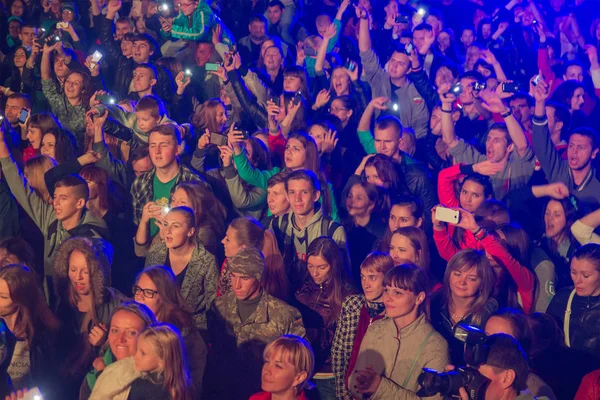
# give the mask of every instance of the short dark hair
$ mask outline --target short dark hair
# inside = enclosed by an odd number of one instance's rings
[[[134,35],[132,42],[141,41],[148,43],[149,47],[150,47],[150,51],[154,52],[157,50],[158,46],[155,40],[149,35],[145,33],[141,34]]]
[[[563,75],[566,75],[568,68],[574,66],[580,67],[584,72],[585,70],[585,69],[579,61],[575,60],[570,60],[564,64],[563,73]]]
[[[491,335],[485,340],[489,350],[487,359],[485,364],[501,370],[513,370],[515,374],[515,378],[513,382],[512,386],[517,393],[527,388],[526,380],[529,374],[529,368],[526,355],[518,341],[512,336],[502,333]]]
[[[132,151],[130,153],[129,160],[132,164],[133,163],[142,159],[149,157],[149,149],[147,145],[143,145],[136,148]]]
[[[398,133],[398,137],[401,138],[402,136],[403,127],[401,122],[397,117],[390,115],[386,115],[376,120],[375,129],[385,129],[392,128]]]
[[[600,244],[594,243],[588,243],[577,250],[573,256],[573,258],[577,258],[579,260],[585,260],[594,265],[596,270],[600,271]]]
[[[63,187],[72,188],[74,194],[77,200],[82,198],[87,203],[89,196],[89,189],[87,184],[85,180],[78,175],[71,174],[64,177],[59,180],[55,183],[55,190]]]
[[[158,72],[155,66],[149,63],[142,63],[138,65],[134,70],[135,72],[135,69],[142,68],[149,70],[154,74],[154,78],[153,79],[157,80],[158,78]]]
[[[278,7],[282,10],[284,10],[285,7],[283,3],[279,0],[273,0],[269,2],[267,7],[269,8],[274,7]]]
[[[249,21],[248,25],[249,24],[250,25],[254,22],[261,22],[266,25],[268,23],[266,18],[261,14],[254,14]]]
[[[535,101],[533,97],[527,93],[523,92],[518,92],[508,99],[509,100],[509,104],[514,100],[526,100],[528,107],[534,107],[535,103]]]
[[[423,23],[417,25],[413,30],[413,32],[417,31],[426,30],[430,32],[434,31],[432,26],[428,24],[423,22]]]
[[[151,111],[153,118],[162,118],[166,113],[166,109],[164,104],[160,98],[156,96],[152,95],[146,95],[141,98],[136,104],[135,111]]]
[[[131,32],[127,32],[129,33],[124,34],[121,40],[121,41],[125,41],[132,42],[135,40],[136,36],[137,35]]]
[[[281,171],[270,178],[267,183],[267,188],[270,188],[282,182],[285,186],[286,181],[290,174],[290,172],[286,171]]]
[[[570,132],[569,137],[574,134],[576,134],[587,137],[591,140],[592,147],[594,150],[599,148],[599,142],[598,135],[594,129],[587,127],[577,127],[579,128],[575,128]]]
[[[513,143],[512,139],[510,135],[506,124],[502,122],[498,122],[491,125],[488,131],[488,135],[493,130],[499,130],[504,132],[507,142],[507,146],[509,146]]]
[[[130,27],[132,22],[130,18],[125,16],[121,16],[116,20],[115,24],[120,23],[126,23],[130,25]]]
[[[25,101],[26,105],[25,108],[30,108],[32,107],[31,98],[28,94],[19,92],[15,92],[7,97],[7,100],[21,100]]]
[[[477,81],[477,82],[481,82],[485,81],[485,79],[482,74],[474,70],[470,71],[468,71],[463,74],[460,77],[460,79],[465,79],[465,78],[469,79],[473,79]]]
[[[313,171],[306,169],[302,169],[291,172],[285,181],[285,187],[287,192],[288,186],[289,181],[294,180],[303,180],[308,181],[311,185],[314,191],[320,191],[321,187],[319,179]]]
[[[416,265],[411,263],[407,263],[396,266],[388,271],[384,276],[383,285],[386,286],[391,286],[412,292],[418,295],[419,293],[423,292],[427,295],[429,288],[429,283],[427,271]],[[426,312],[426,301],[423,301],[418,308],[421,313]]]
[[[568,108],[564,104],[554,101],[546,101],[546,107],[550,107],[554,109],[554,116],[555,122],[559,121],[563,123],[561,130],[561,138],[565,139],[570,129],[571,121],[572,117],[570,112]]]
[[[182,143],[182,138],[181,133],[177,125],[173,124],[160,124],[149,131],[148,137],[155,132],[162,135],[166,136],[170,136],[174,139],[176,144],[179,145]]]

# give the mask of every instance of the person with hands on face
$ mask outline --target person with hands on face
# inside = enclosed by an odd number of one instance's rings
[[[384,286],[383,301],[387,318],[374,322],[369,328],[361,344],[355,367],[349,379],[349,389],[355,397],[367,395],[374,399],[419,399],[417,393],[419,386],[417,379],[422,368],[441,370],[447,365],[449,360],[447,343],[440,334],[435,331],[428,321],[425,312],[427,292],[429,286],[426,272],[412,264],[403,264],[393,268],[386,273],[383,284]]]
[[[533,173],[535,166],[535,160],[533,152],[527,141],[519,122],[512,116],[512,112],[502,101],[502,97],[508,97],[511,95],[501,91],[501,85],[495,93],[487,89],[480,92],[484,103],[482,104],[488,111],[501,114],[506,123],[495,123],[489,129],[486,140],[486,153],[482,154],[470,144],[456,137],[454,123],[452,119],[453,106],[456,96],[448,92],[451,87],[447,84],[443,84],[438,91],[442,105],[442,138],[449,148],[449,152],[457,162],[468,164],[475,164],[487,160],[504,165],[502,170],[491,176],[496,198],[502,198],[510,191],[525,186]]]

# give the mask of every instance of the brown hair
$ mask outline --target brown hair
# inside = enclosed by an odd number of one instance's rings
[[[464,315],[471,315],[471,323],[475,325],[481,325],[486,315],[486,311],[485,307],[489,299],[492,298],[495,286],[496,278],[492,268],[485,254],[477,250],[471,249],[464,249],[453,256],[449,261],[446,268],[443,280],[442,299],[442,304],[450,307],[452,300],[450,284],[449,282],[451,274],[456,271],[465,272],[474,267],[481,281],[479,289],[475,299],[469,305],[468,312]]]
[[[87,181],[93,182],[96,184],[99,207],[104,210],[110,210],[119,211],[121,207],[120,200],[114,187],[107,171],[94,165],[86,165],[80,172],[80,176]]]
[[[149,111],[153,117],[158,119],[163,117],[166,113],[165,105],[160,98],[154,95],[146,95],[141,98],[137,103],[135,107],[135,111]]]
[[[212,192],[208,190],[199,182],[187,181],[179,184],[175,190],[181,189],[185,192],[191,203],[189,206],[194,212],[196,229],[206,226],[210,228],[217,237],[221,236],[225,230],[225,221],[227,212],[225,208]]]
[[[398,228],[393,235],[401,235],[406,237],[410,240],[411,244],[415,250],[418,254],[419,259],[418,266],[428,273],[430,266],[429,244],[427,238],[427,237],[422,229],[410,226]]]
[[[395,267],[388,271],[384,278],[383,285],[397,288],[412,292],[416,295],[423,293],[427,295],[429,284],[427,273],[422,268],[410,263],[406,263]],[[421,313],[426,312],[426,301],[423,301],[419,306],[419,312]]]
[[[70,132],[60,129],[55,130],[51,129],[42,135],[42,143],[45,135],[52,134],[55,138],[55,160],[60,164],[66,161],[76,158],[76,152],[77,146],[76,139]]]
[[[380,251],[375,251],[367,255],[367,256],[363,261],[360,266],[360,270],[368,269],[385,274],[394,267],[394,262],[391,256],[387,253],[379,252]]]
[[[13,264],[0,268],[0,279],[6,280],[12,302],[16,305],[16,315],[13,332],[17,338],[26,338],[30,348],[36,339],[36,334],[41,334],[51,332],[57,332],[60,326],[60,322],[54,315],[46,303],[41,289],[38,284],[36,273],[26,266],[17,264]]]
[[[231,228],[235,229],[237,241],[241,244],[258,249],[262,249],[264,242],[264,234],[265,228],[255,219],[251,217],[240,217],[233,220],[230,224]]]
[[[43,175],[49,170],[57,165],[56,161],[51,158],[50,156],[40,155],[32,158],[26,161],[24,167],[24,173],[28,182],[30,187],[35,191],[42,200],[48,203],[50,202],[52,198],[48,189]]]
[[[206,101],[196,108],[193,115],[191,117],[191,122],[195,128],[201,130],[201,134],[204,133],[204,129],[208,129],[212,133],[221,133],[221,129],[218,125],[216,119],[216,110],[219,105],[227,112],[226,106],[220,98],[214,98]]]
[[[183,298],[177,285],[175,276],[171,269],[165,266],[150,266],[141,271],[136,278],[135,282],[137,283],[142,275],[146,275],[154,284],[156,287],[161,299],[161,306],[156,315],[156,319],[161,322],[171,324],[178,328],[185,336],[194,326],[192,312],[186,302]]]
[[[41,131],[42,136],[47,132],[51,130],[57,130],[61,128],[60,122],[56,118],[53,114],[47,113],[37,113],[30,116],[27,126],[27,129],[35,128]]]
[[[270,188],[280,183],[286,184],[285,183],[290,173],[290,171],[281,171],[270,178],[267,183],[267,187]]]
[[[168,136],[172,137],[176,145],[182,145],[182,139],[181,132],[178,126],[174,124],[161,124],[151,129],[147,137],[150,138],[151,134],[156,132],[157,133],[164,136]]]

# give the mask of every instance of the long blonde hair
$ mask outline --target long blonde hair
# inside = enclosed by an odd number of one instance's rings
[[[298,336],[290,334],[286,334],[279,337],[268,344],[265,348],[263,354],[263,358],[267,358],[277,350],[281,350],[282,354],[295,368],[297,373],[305,372],[307,375],[305,380],[296,387],[297,393],[311,386],[309,380],[312,378],[315,360],[313,351],[311,345],[304,339]]]
[[[157,356],[163,363],[164,367],[160,374],[163,376],[163,387],[169,391],[173,400],[192,400],[192,385],[187,364],[186,356],[181,337],[177,328],[169,324],[157,324],[146,329],[139,335],[139,339],[147,340],[153,347]]]

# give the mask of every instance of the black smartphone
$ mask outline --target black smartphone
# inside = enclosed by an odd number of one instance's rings
[[[29,116],[29,110],[25,109],[27,108],[22,108],[18,120],[19,123],[24,124],[27,120]]]
[[[96,100],[100,102],[100,104],[107,105],[113,105],[117,102],[116,101],[115,97],[110,95],[111,94],[104,94],[102,95],[97,95],[95,98]]]
[[[400,14],[395,17],[395,23],[401,24],[400,23],[404,24],[408,24],[409,22],[409,16]]]
[[[249,139],[250,135],[250,132],[247,130],[242,129],[242,128],[237,125],[235,125],[232,131],[239,135],[240,134],[241,134],[243,139],[245,140]]]
[[[349,59],[348,58],[344,64],[344,69],[345,67],[348,71],[353,72],[356,68],[356,63]]]
[[[518,83],[510,82],[506,82],[502,83],[502,91],[505,93],[515,93],[520,91]]]
[[[293,99],[292,100],[293,105],[297,105],[302,101],[303,97],[300,91],[298,91],[295,95]]]
[[[41,47],[43,48],[44,45],[46,32],[44,28],[39,28],[37,32],[35,43],[36,43]]]
[[[272,101],[270,102],[272,102],[279,107],[280,107],[280,97],[278,96],[272,96],[270,100]]]
[[[405,47],[405,53],[410,56],[414,48],[414,46],[412,42],[409,42]]]

